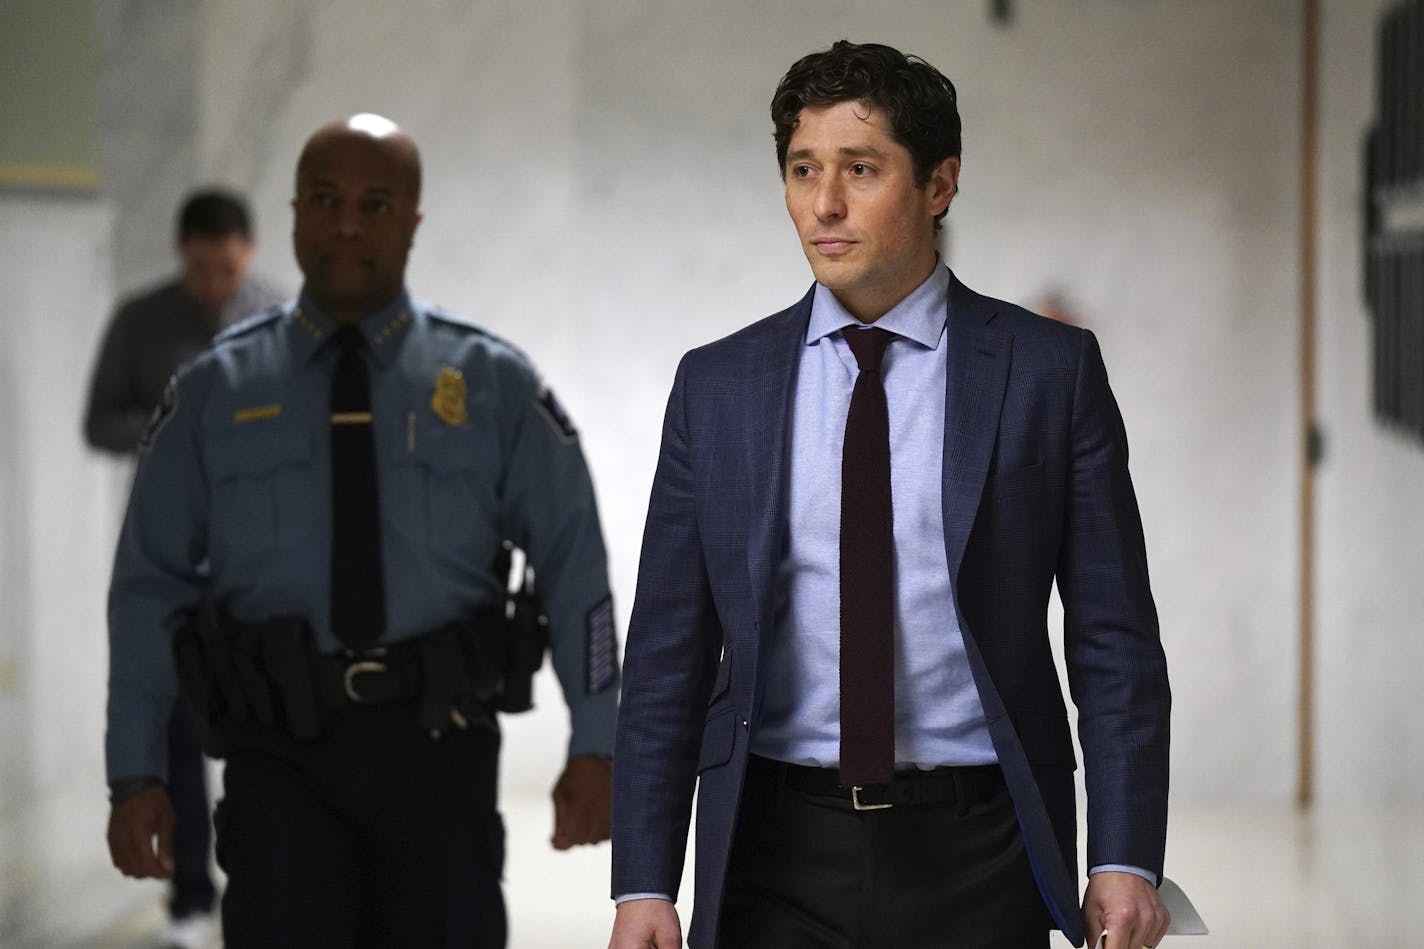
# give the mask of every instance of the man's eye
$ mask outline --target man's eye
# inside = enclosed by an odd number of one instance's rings
[[[855,163],[849,168],[853,176],[864,176],[870,174],[871,170],[869,166],[863,163]]]
[[[326,192],[311,192],[308,196],[307,201],[311,206],[324,209],[333,207],[335,204],[335,200],[334,196]]]
[[[808,166],[803,164],[801,165],[794,165],[792,169],[792,175],[796,178],[808,178],[812,173],[812,169]]]
[[[391,203],[387,199],[381,198],[367,199],[364,203],[364,209],[366,213],[373,216],[386,214],[390,212],[391,208]]]

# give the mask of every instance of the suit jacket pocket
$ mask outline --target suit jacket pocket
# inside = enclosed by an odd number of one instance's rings
[[[1029,710],[1016,710],[1012,716],[1015,728],[1026,755],[1031,765],[1063,768],[1071,771],[1076,769],[1076,762],[1069,725],[1064,715],[1045,711]]]
[[[1044,465],[1040,462],[1032,465],[1007,472],[996,472],[989,477],[989,490],[994,498],[1005,498],[1041,492],[1045,485]]]
[[[730,759],[735,741],[736,717],[734,708],[726,708],[709,719],[705,724],[698,764],[698,772],[725,764]]]

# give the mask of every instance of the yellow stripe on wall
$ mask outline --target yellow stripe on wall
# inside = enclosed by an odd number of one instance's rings
[[[61,165],[34,163],[0,163],[0,186],[22,188],[80,190],[96,190],[100,184],[96,168],[80,165]]]

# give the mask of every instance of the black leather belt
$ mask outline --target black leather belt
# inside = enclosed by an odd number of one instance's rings
[[[403,644],[384,649],[376,649],[354,654],[323,655],[319,657],[316,666],[318,690],[323,706],[329,709],[351,704],[380,705],[417,699],[421,690],[420,664],[415,650]]]
[[[749,760],[748,779],[764,783],[773,781],[776,786],[813,796],[832,798],[848,803],[856,810],[880,810],[898,806],[945,805],[953,804],[964,808],[990,800],[1005,787],[1002,772],[998,765],[946,767],[925,771],[898,772],[889,784],[854,788],[840,786],[838,769],[803,766],[752,755]]]

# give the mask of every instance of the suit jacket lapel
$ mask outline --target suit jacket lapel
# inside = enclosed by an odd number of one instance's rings
[[[765,322],[765,332],[756,340],[746,376],[745,425],[747,449],[742,494],[746,523],[748,577],[756,616],[763,629],[769,628],[774,601],[773,588],[784,536],[786,480],[789,467],[789,426],[796,375],[808,325],[813,292],[808,292],[796,305]]]
[[[1012,352],[1013,334],[992,327],[995,310],[992,302],[968,289],[951,274],[948,304],[946,395],[943,467],[944,476],[943,499],[944,534],[951,581],[956,583],[965,547],[977,511],[996,441]]]

